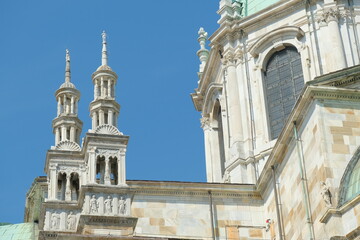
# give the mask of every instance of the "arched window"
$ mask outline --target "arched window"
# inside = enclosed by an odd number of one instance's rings
[[[345,170],[344,174],[341,180],[340,185],[339,202],[338,207],[339,207],[349,201],[356,197],[360,194],[360,160],[359,162],[360,156],[360,147],[358,147],[357,151],[356,151]]]
[[[264,74],[264,88],[267,105],[267,110],[269,122],[270,134],[270,138],[274,139],[278,137],[288,117],[291,112],[304,85],[303,73],[301,63],[300,55],[295,47],[287,46],[286,48],[273,54],[268,61]]]

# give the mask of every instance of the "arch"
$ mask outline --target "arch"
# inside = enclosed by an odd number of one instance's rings
[[[255,58],[259,57],[260,54],[268,55],[269,48],[272,49],[277,49],[282,47],[285,43],[289,43],[297,47],[301,45],[300,39],[305,35],[304,31],[300,28],[295,26],[285,26],[274,30],[267,33],[258,39],[249,49],[249,53]]]
[[[66,183],[66,173],[64,172],[59,172],[57,176],[57,194],[56,199],[59,200],[65,200]]]
[[[96,182],[100,184],[104,184],[105,174],[105,156],[101,155],[98,155],[96,159]]]
[[[360,147],[358,147],[358,148],[349,162],[345,170],[342,178],[340,182],[339,194],[338,207],[340,207],[360,194],[360,160],[359,162],[360,156]]]
[[[79,195],[80,181],[79,174],[76,172],[72,172],[70,175],[70,182],[71,196],[71,200],[77,200]]]
[[[213,83],[211,84],[210,84],[207,90],[204,98],[204,102],[203,115],[207,115],[208,114],[213,110],[216,99],[219,99],[219,97],[222,91],[222,84],[217,83]]]
[[[118,161],[117,157],[111,157],[109,158],[110,170],[110,176],[111,184],[113,185],[117,185],[118,183]]]
[[[285,46],[284,48],[272,54],[266,64],[263,76],[263,86],[268,120],[269,134],[271,140],[278,137],[287,119],[291,112],[304,85],[304,81],[303,72],[301,64],[301,57],[297,50],[294,46]]]

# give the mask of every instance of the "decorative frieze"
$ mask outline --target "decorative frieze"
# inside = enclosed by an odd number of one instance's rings
[[[108,194],[110,195],[102,194],[87,194],[84,199],[84,203],[82,212],[85,214],[96,215],[119,216],[129,216],[130,214],[131,199],[128,195]]]

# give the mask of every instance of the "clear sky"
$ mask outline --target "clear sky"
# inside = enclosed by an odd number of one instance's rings
[[[23,221],[25,196],[34,178],[43,175],[46,152],[54,143],[51,122],[56,115],[56,104],[54,93],[64,81],[65,57],[65,48],[70,49],[72,81],[80,91],[79,116],[84,123],[82,136],[91,126],[89,114],[89,104],[93,98],[93,87],[91,75],[101,63],[101,31],[106,30],[108,38],[109,64],[119,77],[116,90],[117,100],[121,106],[119,122],[119,130],[130,137],[127,155],[127,179],[145,180],[206,181],[203,136],[199,121],[200,115],[194,108],[189,94],[196,88],[199,62],[196,52],[199,48],[197,40],[197,30],[202,26],[211,34],[216,30],[218,17],[218,0],[118,0],[100,1],[90,0],[74,1],[70,0],[54,1],[43,0],[29,1],[0,1],[1,54],[0,59],[0,99],[1,103],[0,118],[0,137],[1,163],[0,186],[1,190],[0,207],[0,222],[18,223]]]

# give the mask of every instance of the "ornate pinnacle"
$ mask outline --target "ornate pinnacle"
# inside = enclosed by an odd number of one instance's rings
[[[201,27],[198,32],[199,38],[198,36],[198,41],[200,45],[200,48],[197,52],[197,54],[201,62],[199,69],[199,73],[202,73],[204,69],[206,63],[208,59],[209,53],[209,51],[205,48],[205,44],[208,36],[208,33],[204,31],[205,30]]]
[[[65,57],[66,61],[65,76],[65,82],[70,82],[71,75],[70,68],[70,54],[68,49],[66,49],[66,59]]]
[[[108,58],[107,55],[107,51],[106,44],[107,44],[106,40],[107,36],[105,31],[103,31],[101,35],[102,35],[102,65],[107,65]]]

